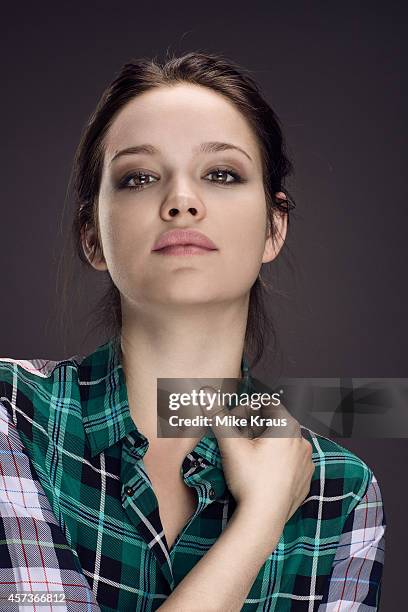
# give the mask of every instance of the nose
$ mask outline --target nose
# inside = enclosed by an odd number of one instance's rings
[[[182,217],[186,216],[188,217],[193,216],[198,219],[203,218],[207,212],[204,204],[200,199],[193,191],[176,185],[174,189],[168,196],[163,203],[161,207],[160,214],[163,220],[168,220],[177,216]]]
[[[168,212],[168,214],[170,217],[174,217],[175,216],[181,212],[180,208],[176,207],[172,207]],[[197,214],[197,208],[193,207],[190,207],[186,210],[194,216],[198,215]]]

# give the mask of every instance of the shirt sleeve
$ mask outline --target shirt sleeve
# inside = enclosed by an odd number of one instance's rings
[[[365,494],[346,520],[339,542],[332,568],[318,612],[373,612],[379,610],[385,543],[384,537],[386,522],[381,493],[376,479],[373,474]]]
[[[17,600],[25,590],[27,598],[34,597],[33,592],[41,592],[49,598],[61,612],[100,612],[100,608],[80,567],[58,523],[18,433],[4,404],[0,400],[0,610],[6,609],[10,612],[31,607],[20,605]],[[38,603],[36,608],[43,608],[44,604]],[[51,604],[47,604],[46,609],[55,608]]]

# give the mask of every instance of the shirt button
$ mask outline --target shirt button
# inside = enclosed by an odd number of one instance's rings
[[[212,488],[210,488],[209,492],[209,496],[212,500],[215,496],[215,490]]]
[[[198,467],[200,465],[198,460],[193,460],[191,465],[193,465],[191,466],[195,468]]]
[[[125,489],[125,494],[128,496],[132,496],[134,493],[134,489],[131,487],[127,486]]]

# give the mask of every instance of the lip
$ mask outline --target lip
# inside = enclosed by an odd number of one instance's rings
[[[194,245],[188,244],[190,245],[173,245],[154,251],[162,255],[176,255],[181,256],[200,255],[204,255],[209,254],[216,251],[214,249],[210,249],[204,248]]]
[[[152,251],[159,251],[165,254],[190,255],[203,253],[218,250],[214,242],[202,233],[196,230],[184,229],[174,229],[166,232],[161,235],[154,245]]]

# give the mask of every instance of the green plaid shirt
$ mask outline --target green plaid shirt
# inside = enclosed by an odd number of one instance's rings
[[[181,473],[185,483],[197,490],[197,508],[169,550],[160,519],[158,503],[142,461],[149,442],[137,429],[130,414],[119,343],[112,339],[84,358],[76,356],[61,361],[0,359],[0,595],[17,590],[65,591],[66,610],[81,612],[85,610],[150,612],[157,609],[218,538],[234,511],[235,503],[225,483],[218,444],[212,432],[204,436],[182,462]],[[263,565],[247,596],[242,610],[279,611],[378,610],[384,551],[384,518],[381,496],[375,476],[366,464],[354,454],[330,440],[303,428],[302,433],[313,445],[313,460],[316,466],[309,495],[287,523],[276,548]]]

